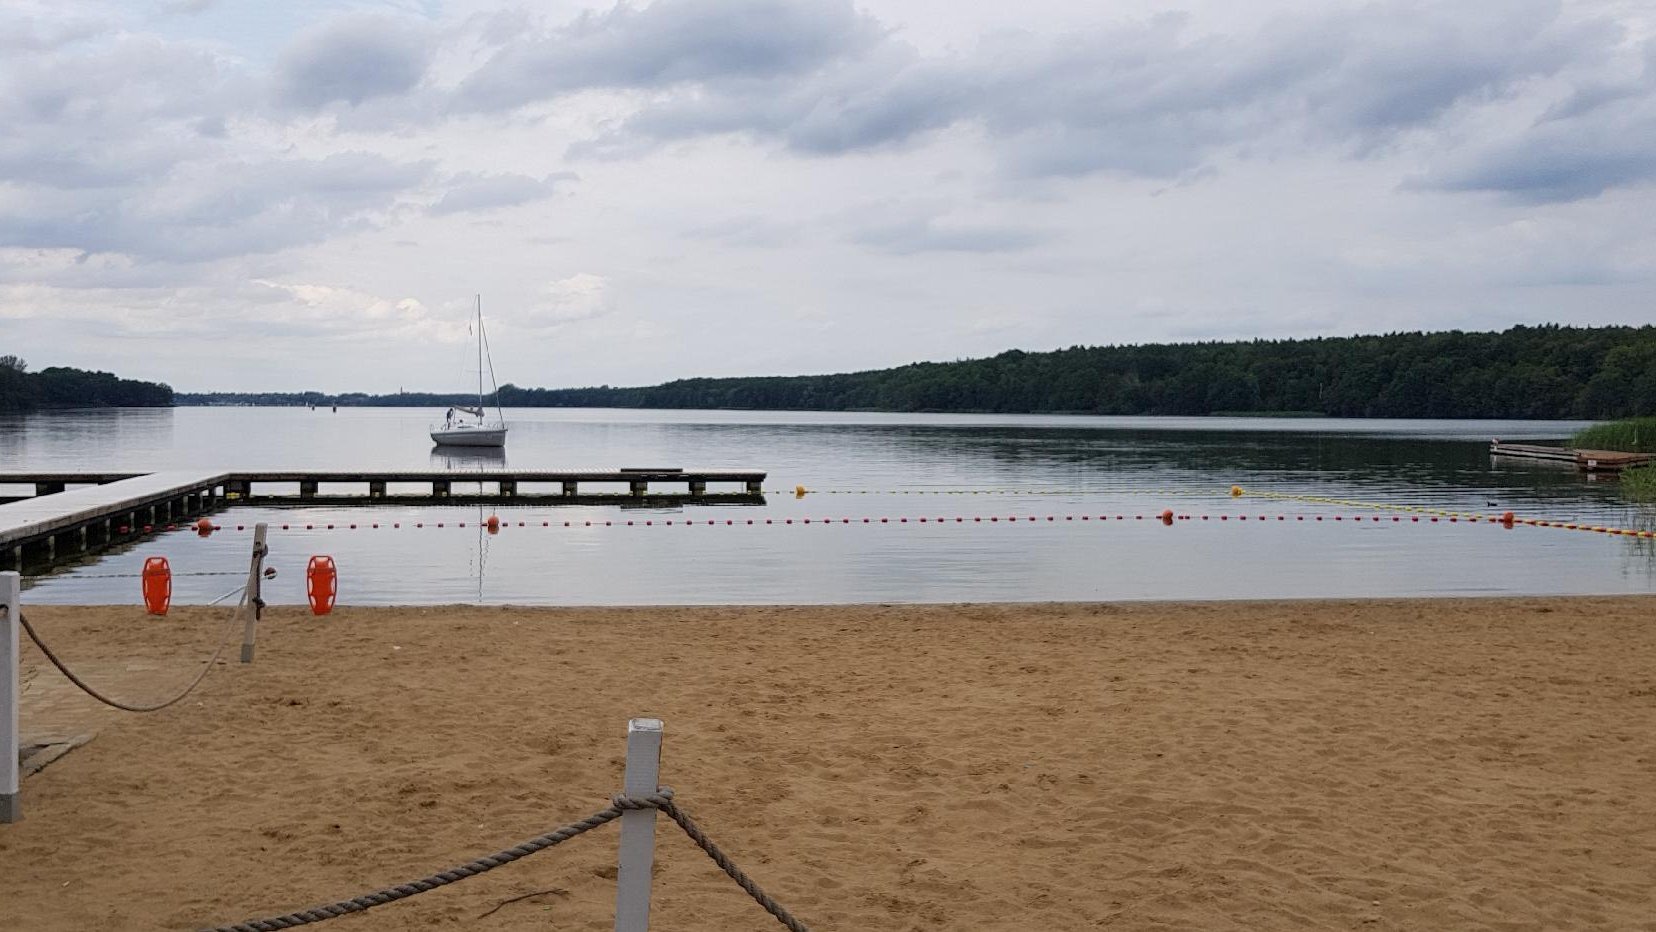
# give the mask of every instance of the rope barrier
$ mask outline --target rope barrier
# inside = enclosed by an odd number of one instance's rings
[[[662,812],[670,817],[703,852],[763,908],[792,932],[810,932],[806,926],[791,915],[734,864],[728,856],[711,841],[680,807],[670,801],[660,808]]]
[[[230,641],[230,636],[235,630],[235,623],[246,603],[244,586],[244,598],[237,606],[225,628],[226,634],[221,639],[218,647],[192,681],[180,692],[165,701],[152,704],[129,703],[106,696],[91,686],[67,666],[44,641],[25,615],[19,612],[18,619],[29,638],[53,666],[72,683],[92,698],[110,707],[133,713],[148,713],[163,710],[181,701],[189,695],[201,684],[212,669]]]
[[[1131,522],[1162,522],[1168,517],[1165,513],[1151,514],[1104,514],[968,515],[807,517],[793,518],[664,519],[596,519],[553,521],[501,520],[492,526],[496,530],[515,528],[563,529],[568,528],[751,527],[807,525],[866,525],[1078,523]],[[1170,518],[1181,521],[1274,521],[1286,523],[1347,522],[1387,522],[1385,516],[1309,514],[1174,514]],[[283,531],[407,530],[460,529],[490,527],[482,522],[418,522],[374,522],[339,524],[285,524],[274,526]],[[1502,517],[1467,514],[1448,517],[1433,515],[1391,516],[1390,523],[1438,524],[1477,523],[1503,524]],[[1514,519],[1514,524],[1544,526],[1545,522],[1529,519]],[[237,525],[223,530],[244,531],[247,526]],[[1628,531],[1632,537],[1646,532]]]
[[[1246,490],[1234,486],[1229,494],[1236,499],[1245,495],[1280,501],[1289,501],[1393,511],[1414,514],[1473,521],[1505,522],[1510,512],[1500,516],[1427,507],[1298,494]],[[1512,523],[1526,526],[1570,530],[1647,539],[1656,538],[1656,532],[1593,524],[1586,522],[1568,522],[1549,519],[1514,517],[1510,519]]]
[[[247,587],[245,583],[242,585],[234,588],[206,603],[209,606],[217,605],[225,599],[240,592],[245,592]]]
[[[394,902],[486,872],[547,849],[619,818],[626,811],[656,809],[671,818],[722,870],[743,888],[758,904],[792,932],[809,932],[808,928],[762,890],[723,853],[675,802],[671,787],[661,787],[653,794],[635,798],[620,794],[611,797],[611,805],[591,815],[505,849],[419,879],[387,887],[344,900],[278,916],[205,929],[201,932],[272,932],[336,918]]]
[[[1123,495],[1181,496],[1193,497],[1222,497],[1231,494],[1226,489],[1152,489],[1130,488],[1037,489],[1021,488],[951,489],[813,489],[800,486],[792,489],[777,489],[765,490],[760,494],[802,497],[809,495],[1013,495],[1036,496]]]

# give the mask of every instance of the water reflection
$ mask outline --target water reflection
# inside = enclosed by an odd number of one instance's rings
[[[461,471],[505,468],[508,463],[505,448],[446,446],[436,446],[431,449],[429,460],[431,468],[436,469]]]

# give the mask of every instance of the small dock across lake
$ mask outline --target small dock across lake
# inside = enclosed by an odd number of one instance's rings
[[[1495,439],[1490,446],[1490,455],[1542,460],[1571,464],[1583,472],[1618,472],[1626,468],[1648,464],[1656,460],[1656,456],[1649,454],[1594,450],[1580,450],[1558,446],[1506,443]]]
[[[33,487],[34,493],[0,503],[0,569],[51,563],[64,556],[97,549],[233,504],[319,504],[338,505],[495,503],[518,504],[762,504],[763,470],[653,468],[611,470],[527,470],[509,469],[445,470],[257,470],[226,472],[169,471],[148,474],[48,471],[0,472],[0,487]],[[594,487],[619,486],[625,491],[593,492]]]

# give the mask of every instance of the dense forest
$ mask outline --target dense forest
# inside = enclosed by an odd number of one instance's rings
[[[1012,350],[987,359],[913,364],[892,369],[815,376],[684,379],[651,387],[552,389],[500,388],[502,406],[597,407],[1188,415],[1227,413],[1302,413],[1335,416],[1421,418],[1611,418],[1656,412],[1656,326],[1581,328],[1546,325],[1498,332],[1401,333],[1343,338],[1086,347],[1036,353]],[[468,396],[439,394],[339,395],[299,393],[282,395],[180,394],[179,403],[441,405],[463,402]]]
[[[65,367],[50,367],[31,373],[26,362],[13,355],[0,356],[0,411],[25,411],[45,407],[170,406],[174,401],[174,393],[168,385],[120,378],[112,374]]]

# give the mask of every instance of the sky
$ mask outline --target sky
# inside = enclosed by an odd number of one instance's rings
[[[7,1],[0,5],[0,354],[166,382],[183,391],[460,391],[477,378],[469,320],[480,295],[497,380],[524,386],[642,385],[684,377],[839,372],[1081,345],[1322,336],[1539,324],[1656,323],[1656,6],[1642,0],[1251,0],[1247,3],[1038,0],[986,5],[937,0],[663,0],[620,3],[260,0]]]

